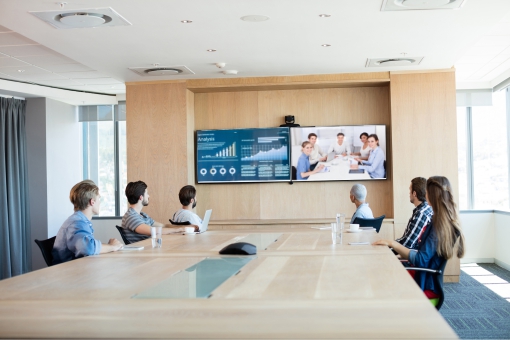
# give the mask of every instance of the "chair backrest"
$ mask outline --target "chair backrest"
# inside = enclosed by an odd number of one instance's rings
[[[131,243],[126,236],[124,232],[124,229],[121,227],[116,225],[116,227],[120,234],[123,241],[124,241],[125,245],[131,244]]]
[[[385,219],[385,214],[376,218],[370,219],[366,219],[357,217],[352,223],[355,224],[359,224],[361,228],[362,227],[371,227],[375,228],[376,232],[379,233],[384,217]]]
[[[191,224],[190,221],[176,222],[171,219],[169,219],[169,222],[173,225],[189,225]]]
[[[53,264],[53,259],[52,252],[56,237],[57,236],[55,236],[45,240],[40,240],[36,239],[34,240],[35,242],[39,247],[42,253],[43,257],[45,261],[48,266],[52,266]]]
[[[297,178],[297,168],[294,166],[292,166],[291,171],[291,180],[296,180]]]

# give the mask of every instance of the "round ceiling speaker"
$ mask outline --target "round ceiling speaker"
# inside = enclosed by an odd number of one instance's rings
[[[81,12],[76,13],[66,13],[58,15],[56,19],[63,24],[75,28],[87,28],[100,26],[113,20],[108,16],[102,14]]]
[[[148,69],[144,71],[147,74],[153,76],[173,75],[176,75],[183,72],[183,71],[179,69],[169,68],[151,68],[153,69]]]
[[[427,9],[440,8],[450,4],[456,1],[457,0],[394,0],[396,5],[403,7],[417,9]]]
[[[384,66],[406,66],[410,65],[416,61],[413,59],[400,58],[396,58],[394,59],[389,59],[377,61],[375,64],[377,65]]]

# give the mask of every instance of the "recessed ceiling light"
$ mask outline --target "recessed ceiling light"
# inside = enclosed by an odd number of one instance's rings
[[[25,70],[20,69],[17,71],[21,73],[25,72]]]
[[[327,17],[331,17],[331,15],[327,14],[320,14],[319,17],[324,17],[322,18]]]
[[[115,87],[116,86],[111,86],[111,89],[114,89]]]
[[[241,20],[251,22],[260,22],[269,20],[270,18],[266,16],[260,15],[249,15],[241,17]]]
[[[182,20],[181,23],[191,23],[194,21],[188,20]]]
[[[218,50],[214,49],[207,49],[208,52],[215,52]]]
[[[332,45],[328,44],[323,44],[320,46],[325,47],[329,47]]]

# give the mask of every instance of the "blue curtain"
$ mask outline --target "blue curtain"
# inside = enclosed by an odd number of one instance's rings
[[[6,278],[22,274],[30,270],[31,265],[29,209],[28,204],[28,181],[27,172],[25,118],[26,104],[25,100],[0,97],[0,279]]]

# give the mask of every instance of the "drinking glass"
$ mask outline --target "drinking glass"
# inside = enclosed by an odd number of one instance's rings
[[[159,227],[152,226],[151,228],[151,232],[152,248],[161,248],[162,244],[162,227],[159,226]]]

